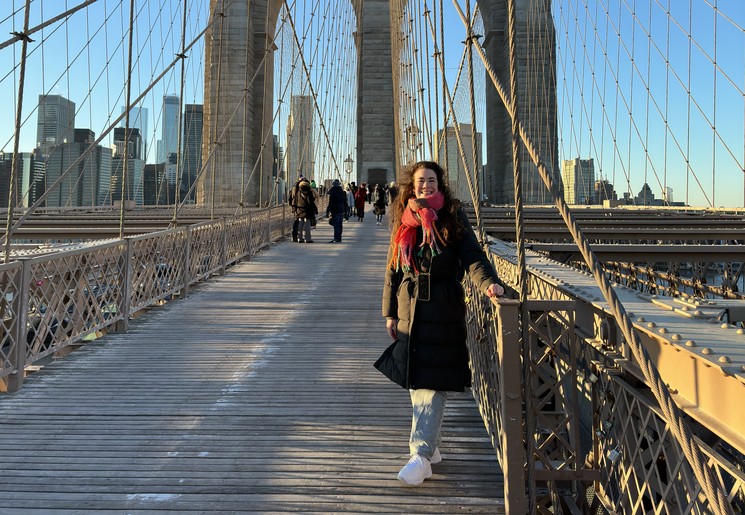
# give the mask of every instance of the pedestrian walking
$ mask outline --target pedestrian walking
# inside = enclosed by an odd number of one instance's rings
[[[376,224],[381,225],[384,214],[385,216],[387,200],[382,188],[380,184],[376,184],[372,195],[373,201],[373,210],[376,217]]]
[[[334,233],[333,239],[328,243],[340,243],[342,240],[343,224],[343,218],[347,211],[347,195],[341,186],[341,182],[335,178],[329,191],[329,199],[326,211],[326,216],[330,218]]]
[[[461,280],[467,271],[479,291],[491,297],[504,295],[504,290],[490,261],[479,244],[466,215],[446,183],[444,170],[435,162],[425,161],[414,164],[404,175],[396,202],[392,207],[392,229],[382,302],[382,313],[386,320],[386,329],[393,342],[375,363],[375,367],[394,382],[409,390],[413,412],[409,444],[411,458],[398,474],[398,479],[406,485],[418,485],[432,475],[432,465],[442,460],[440,449],[440,431],[448,392],[461,392],[471,385],[468,350],[466,345],[465,300]]]
[[[355,193],[355,205],[357,220],[361,222],[364,220],[365,207],[365,203],[367,195],[366,184],[362,183]]]
[[[300,183],[307,180],[301,175],[300,175],[297,180],[294,184],[289,193],[288,198],[288,202],[290,206],[294,219],[292,229],[292,242],[298,242],[298,233],[299,225],[300,221],[297,215],[297,204],[298,198],[300,191]]]
[[[391,182],[388,186],[387,194],[388,196],[388,205],[393,206],[397,195],[398,193],[398,188],[395,182]]]
[[[313,243],[311,235],[311,229],[314,223],[318,211],[315,200],[315,195],[308,180],[303,179],[298,186],[298,193],[296,197],[296,218],[298,221],[298,242],[303,243]]]
[[[355,203],[354,194],[352,191],[351,186],[348,182],[345,187],[345,191],[347,198],[347,210],[345,214],[345,220],[348,221],[352,214],[352,210],[354,209]]]

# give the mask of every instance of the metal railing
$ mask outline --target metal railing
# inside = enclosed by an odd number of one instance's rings
[[[606,353],[574,331],[576,325],[574,303],[559,292],[536,288],[531,291],[547,300],[528,300],[527,332],[520,329],[520,301],[502,298],[493,305],[466,280],[470,350],[473,378],[472,390],[504,474],[506,512],[511,513],[714,513],[694,476],[691,466],[644,384],[630,385],[623,376],[623,356],[610,352]],[[745,513],[745,474],[742,455],[721,439],[712,438],[709,442],[698,441],[734,513]],[[492,259],[501,277],[508,285],[515,284],[517,270],[513,263],[493,254]],[[523,341],[522,332],[527,334],[528,342]]]
[[[215,274],[223,275],[226,269],[241,260],[248,259],[262,248],[286,235],[293,221],[287,205],[280,205],[229,218],[225,218],[123,239],[111,240],[51,254],[26,257],[0,266],[0,312],[3,320],[0,353],[0,376],[7,392],[21,389],[26,368],[57,352],[101,335],[101,331],[126,330],[131,315],[175,296],[186,297],[191,286]]]

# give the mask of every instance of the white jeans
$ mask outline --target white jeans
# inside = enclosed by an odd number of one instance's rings
[[[443,418],[445,405],[447,398],[447,392],[424,389],[409,390],[413,409],[412,425],[410,439],[410,455],[419,455],[429,460],[440,443],[440,431]]]

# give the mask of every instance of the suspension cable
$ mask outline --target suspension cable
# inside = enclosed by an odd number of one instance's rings
[[[311,82],[311,76],[304,57],[301,52],[299,54],[302,66],[306,76],[313,101],[314,106],[319,116],[321,122],[320,125],[327,145],[331,153],[331,157],[334,167],[336,173],[339,174],[339,168],[333,148],[330,142],[328,134],[324,123],[323,122],[322,114],[319,108],[315,91]],[[288,8],[287,13],[289,22],[292,29],[292,34],[298,48],[302,48],[302,47],[298,38],[296,28],[291,14]],[[283,0],[284,5],[287,7],[287,0]]]
[[[182,150],[182,134],[184,126],[184,100],[186,55],[185,48],[186,44],[187,12],[186,0],[183,0],[182,7],[183,12],[181,42],[181,52],[176,56],[180,58],[181,64],[180,71],[181,77],[180,81],[179,104],[179,118],[177,141],[177,154],[176,173],[174,197],[174,211],[171,226],[176,226],[178,222],[178,212],[177,207],[180,202],[180,196],[181,184],[183,180],[184,166],[183,167],[184,156]]]
[[[596,255],[592,250],[552,176],[540,157],[535,145],[523,126],[517,121],[521,138],[542,179],[552,196],[559,212],[592,273],[620,328],[639,366],[679,444],[688,459],[694,473],[716,513],[723,515],[728,515],[734,513],[721,486],[717,483],[712,471],[705,463],[702,451],[696,442],[680,408],[676,405],[668,389],[642,343],[615,291],[610,284]],[[502,85],[480,47],[476,46],[478,52],[490,77],[510,116],[515,117],[513,106],[506,94]]]
[[[522,341],[524,398],[526,415],[525,421],[526,427],[526,440],[530,439],[533,435],[535,422],[531,415],[533,409],[534,393],[531,388],[530,369],[533,358],[528,329],[528,312],[527,305],[528,295],[527,272],[525,250],[521,160],[520,156],[518,86],[517,78],[516,17],[515,0],[507,0],[510,87],[510,97],[513,113],[511,118],[513,179],[514,191],[516,238],[518,265],[520,312],[518,323]],[[532,490],[534,479],[535,455],[527,441],[526,461],[526,482]],[[531,494],[528,498],[529,513],[535,513],[535,498]]]
[[[12,226],[8,231],[0,237],[0,244],[6,243],[11,232],[15,230],[22,225],[29,216],[40,206],[44,203],[49,195],[64,179],[84,159],[108,136],[117,124],[125,118],[126,113],[122,113],[108,126],[94,142],[89,145],[84,152],[80,154],[60,176],[50,185]],[[180,60],[180,58],[176,58],[168,65],[164,69],[143,91],[131,105],[138,105],[147,95],[160,81]],[[212,20],[192,41],[185,50],[188,51],[200,40],[205,33],[212,25]]]
[[[11,164],[10,180],[8,198],[8,210],[6,222],[4,263],[10,262],[11,243],[12,225],[13,215],[16,179],[20,134],[22,112],[23,98],[25,83],[26,58],[28,43],[31,39],[27,34],[29,22],[31,0],[26,0],[24,16],[24,25],[23,32],[17,36],[21,38],[22,43],[21,52],[21,60],[18,92],[18,103],[16,111],[15,130],[13,153]]]
[[[18,41],[22,41],[34,33],[45,28],[46,27],[55,23],[60,20],[68,17],[74,13],[98,1],[99,0],[88,0],[32,28],[29,28],[27,32],[19,33],[14,33],[14,37],[0,43],[0,50]]]
[[[128,51],[127,79],[125,85],[126,95],[125,128],[124,159],[123,158],[121,178],[122,176],[121,186],[119,232],[119,239],[123,238],[124,233],[125,211],[128,176],[129,153],[128,149],[131,136],[130,130],[131,90],[132,68],[132,51],[134,31],[135,0],[130,0],[130,15],[129,28]]]

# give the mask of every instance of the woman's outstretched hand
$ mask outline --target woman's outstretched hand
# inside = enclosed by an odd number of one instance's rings
[[[500,285],[496,283],[492,283],[486,290],[486,295],[491,298],[495,297],[499,297],[503,296],[505,292],[504,288]]]
[[[386,321],[386,328],[389,336],[395,341],[397,338],[397,320],[393,318],[387,318]]]

